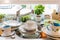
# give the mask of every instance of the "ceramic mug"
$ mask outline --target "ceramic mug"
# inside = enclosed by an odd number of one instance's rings
[[[3,36],[7,36],[11,35],[11,27],[9,25],[5,25],[7,26],[4,26],[4,29]]]

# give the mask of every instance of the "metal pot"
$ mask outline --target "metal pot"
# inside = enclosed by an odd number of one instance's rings
[[[28,23],[29,24],[26,23],[22,25],[18,28],[20,33],[21,33],[21,35],[27,38],[34,38],[38,37],[38,35],[36,31],[37,31],[37,29],[37,27],[34,23],[34,27],[32,26],[33,27],[33,29],[29,29],[29,25],[30,25],[32,24]],[[35,27],[36,27],[36,29],[34,28]],[[31,21],[31,23],[32,23],[32,22]],[[27,28],[27,26],[28,26],[28,27]],[[31,27],[31,26],[30,26],[30,27]]]

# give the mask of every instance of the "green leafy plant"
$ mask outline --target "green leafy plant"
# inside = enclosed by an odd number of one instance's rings
[[[19,19],[23,22],[25,22],[30,19],[30,15],[25,15],[26,16],[23,16]]]
[[[0,19],[4,18],[5,14],[0,14]]]
[[[34,8],[34,10],[35,14],[39,15],[43,13],[45,8],[43,5],[36,5]]]

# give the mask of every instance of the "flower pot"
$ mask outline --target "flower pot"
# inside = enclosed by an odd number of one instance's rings
[[[39,32],[41,29],[40,23],[41,21],[41,15],[36,15],[36,20],[38,27]]]
[[[39,22],[41,21],[41,15],[36,15],[36,21]]]

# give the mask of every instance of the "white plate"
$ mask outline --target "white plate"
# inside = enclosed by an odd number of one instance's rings
[[[10,21],[5,21],[4,24],[12,26],[18,26],[22,24],[22,22],[18,23],[20,22],[13,20],[8,20]]]

